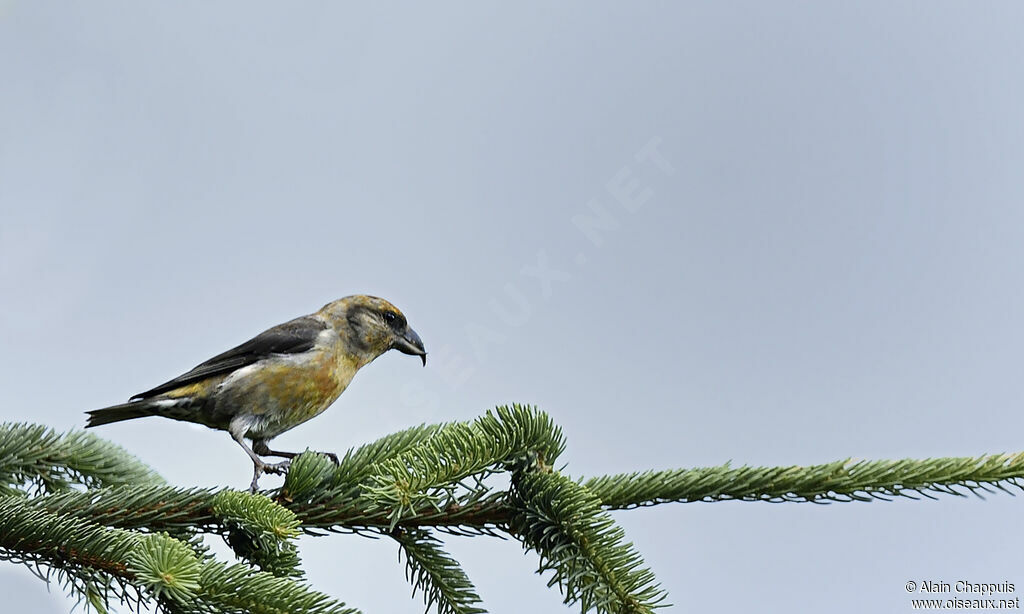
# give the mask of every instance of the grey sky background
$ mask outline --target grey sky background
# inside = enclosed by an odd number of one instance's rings
[[[363,5],[334,3],[63,3],[6,1],[0,13],[0,419],[80,428],[84,411],[124,400],[275,324],[361,291],[389,298],[405,312],[432,354],[426,370],[415,359],[391,352],[366,369],[327,414],[274,440],[281,448],[342,450],[416,423],[472,418],[498,403],[536,403],[565,428],[571,475],[721,464],[810,464],[838,459],[971,455],[1024,449],[1021,380],[1024,225],[1021,5],[1014,3],[623,3]],[[991,498],[837,505],[738,503],[672,505],[615,514],[668,592],[675,611],[910,611],[907,580],[1014,582],[1024,592],[1020,499],[1000,494]],[[123,445],[178,485],[246,486],[252,466],[226,434],[152,418],[103,428],[99,434]],[[367,612],[418,612],[391,542],[336,535],[301,542],[311,584]],[[566,611],[515,541],[448,538],[492,612]],[[0,565],[0,589],[11,612],[67,612],[71,603],[17,566]],[[572,221],[597,207],[608,218],[597,243]],[[644,205],[629,211],[608,190],[628,183]],[[635,156],[653,142],[674,173]],[[562,272],[546,286],[528,272],[539,265]]]

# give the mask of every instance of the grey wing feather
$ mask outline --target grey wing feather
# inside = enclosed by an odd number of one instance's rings
[[[182,375],[147,391],[134,395],[131,400],[146,399],[182,386],[198,382],[213,376],[231,372],[275,354],[291,354],[304,352],[314,348],[317,337],[328,326],[324,322],[310,316],[304,316],[271,328],[242,344],[204,362]]]

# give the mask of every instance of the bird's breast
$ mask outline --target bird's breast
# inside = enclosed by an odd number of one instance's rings
[[[356,364],[344,356],[328,351],[318,350],[300,355],[275,357],[244,368],[234,373],[224,381],[219,395],[218,406],[225,402],[230,403],[238,411],[253,414],[259,426],[251,436],[268,438],[311,419],[328,408],[341,394],[349,384],[357,369]]]

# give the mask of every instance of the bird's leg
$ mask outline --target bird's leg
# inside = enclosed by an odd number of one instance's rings
[[[268,446],[265,440],[257,440],[253,442],[253,449],[255,453],[261,456],[274,456],[288,459],[292,459],[298,455],[297,453],[279,451],[271,450]]]
[[[288,459],[292,459],[298,455],[298,453],[271,450],[267,445],[265,440],[254,441],[253,449],[256,453],[262,456],[275,456]],[[336,465],[341,464],[338,458],[334,453],[326,452],[314,452],[326,456]]]
[[[231,434],[234,440],[243,448],[253,461],[254,465],[254,474],[250,486],[250,492],[256,493],[258,489],[258,479],[263,473],[280,474],[284,474],[290,466],[291,460],[289,459],[283,462],[275,464],[267,464],[244,442],[243,433],[238,431],[232,430]]]

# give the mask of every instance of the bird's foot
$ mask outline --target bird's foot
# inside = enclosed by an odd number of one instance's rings
[[[270,474],[285,475],[291,464],[291,458],[278,463],[269,464],[265,463],[254,463],[254,474],[250,486],[250,492],[255,494],[258,490],[258,481],[262,474],[266,473]]]
[[[286,460],[272,464],[265,464],[263,468],[263,472],[270,474],[285,475],[290,467],[292,460],[287,458]]]
[[[335,453],[315,450],[308,450],[307,448],[306,452],[315,454],[325,456],[336,466],[340,466],[340,462],[339,458]]]

